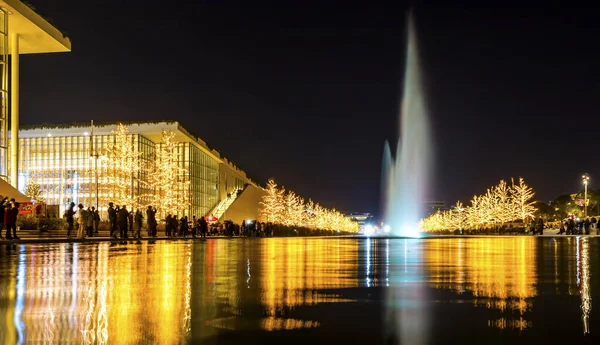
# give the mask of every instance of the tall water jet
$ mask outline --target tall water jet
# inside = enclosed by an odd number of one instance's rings
[[[417,237],[419,233],[418,223],[423,216],[423,205],[429,178],[430,154],[430,138],[428,117],[422,90],[421,77],[416,34],[412,16],[409,12],[407,24],[407,45],[403,92],[400,114],[400,136],[397,147],[395,159],[392,157],[389,144],[385,144],[382,170],[383,208],[384,220],[390,226],[393,236]]]

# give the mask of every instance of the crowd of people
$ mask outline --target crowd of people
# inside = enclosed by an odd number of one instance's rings
[[[241,225],[230,221],[209,223],[204,217],[193,216],[190,220],[188,216],[179,217],[169,213],[164,220],[166,237],[200,237],[204,238],[208,236],[230,236],[261,237],[272,236],[272,229],[263,223],[251,221],[243,221]],[[130,239],[142,239],[142,229],[146,224],[146,230],[149,237],[157,237],[158,222],[156,218],[157,209],[149,205],[143,214],[142,210],[129,211],[125,205],[120,206],[110,202],[107,209],[110,238],[123,240]],[[76,229],[76,238],[80,239],[97,236],[100,222],[100,215],[98,210],[93,207],[86,208],[80,203],[75,210],[75,204],[71,203],[64,215],[67,226],[67,235],[70,239]]]
[[[559,234],[572,235],[584,235],[599,234],[600,227],[600,223],[595,217],[582,219],[572,217],[567,220],[558,224],[559,230]]]

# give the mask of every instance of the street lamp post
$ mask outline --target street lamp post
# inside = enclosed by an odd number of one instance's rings
[[[91,124],[90,147],[90,158],[94,158],[95,183],[96,191],[95,196],[96,210],[99,210],[99,194],[98,173],[98,159],[102,157],[101,156],[99,152],[99,150],[95,149],[94,142],[94,124],[92,119]]]
[[[584,185],[584,217],[587,217],[587,207],[588,203],[587,196],[587,188],[589,181],[590,178],[588,174],[586,173],[582,176],[582,180]]]

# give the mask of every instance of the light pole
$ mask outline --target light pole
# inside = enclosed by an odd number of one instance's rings
[[[587,217],[587,207],[588,203],[587,198],[587,188],[589,181],[590,178],[588,174],[586,173],[582,176],[582,180],[584,185],[584,217]]]
[[[91,122],[90,146],[90,158],[94,158],[95,183],[96,191],[95,195],[96,208],[99,212],[99,194],[98,173],[98,159],[102,157],[102,156],[99,151],[100,150],[95,149],[94,144],[94,128],[93,119]]]

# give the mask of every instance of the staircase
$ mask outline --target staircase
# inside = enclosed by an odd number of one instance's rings
[[[231,192],[229,196],[219,202],[215,207],[209,214],[214,216],[219,219],[220,219],[225,212],[237,198],[241,194],[243,190],[239,189],[232,192]]]

